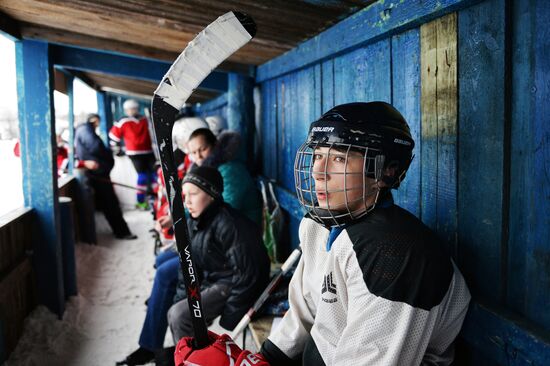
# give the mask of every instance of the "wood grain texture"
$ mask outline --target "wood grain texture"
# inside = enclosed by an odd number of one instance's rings
[[[413,152],[415,156],[410,166],[405,179],[398,190],[394,191],[394,197],[397,204],[419,217],[421,213],[421,151],[422,147],[421,130],[420,103],[420,30],[417,28],[392,37],[392,58],[391,62],[392,72],[392,103],[402,114],[408,122],[415,145]]]
[[[415,28],[424,23],[468,6],[480,0],[409,0],[407,1],[379,1],[365,8],[316,36],[300,44],[289,52],[260,66],[258,70],[257,80],[262,81],[280,76],[293,71],[333,57],[339,54],[348,53],[354,49],[365,46],[406,30]]]
[[[61,316],[64,311],[64,298],[62,281],[61,250],[59,243],[59,218],[56,162],[54,149],[55,143],[55,127],[53,103],[53,68],[50,62],[49,47],[47,43],[26,40],[15,43],[19,121],[23,178],[23,190],[25,206],[33,208],[36,212],[35,231],[36,235],[33,247],[36,260],[35,264],[40,302],[44,304],[53,312]]]
[[[449,246],[450,252],[456,254],[457,203],[457,185],[457,80],[457,17],[455,12],[440,18],[436,21],[437,41],[437,84],[436,101],[437,107],[438,169],[436,197],[437,223],[437,232]]]
[[[550,20],[550,3],[546,1],[531,0],[514,4],[512,26],[516,34],[512,46],[512,102],[510,218],[509,265],[508,273],[510,286],[507,302],[513,309],[523,314],[530,319],[544,325],[545,329],[550,330],[550,315],[547,310],[550,299],[550,122],[550,44],[550,33],[547,25]]]
[[[188,42],[207,25],[221,15],[231,10],[237,10],[249,14],[257,22],[258,30],[255,39],[232,56],[229,61],[250,65],[261,64],[289,50],[300,42],[316,34],[345,17],[372,3],[375,0],[340,0],[327,2],[302,0],[298,1],[255,1],[241,0],[210,1],[198,0],[184,1],[164,0],[160,1],[140,0],[125,1],[107,0],[86,1],[82,0],[3,0],[0,4],[0,10],[18,22],[22,36],[84,47],[91,47],[171,60],[169,53],[179,53]]]
[[[503,199],[503,186],[504,182],[503,167],[507,164],[504,147],[505,125],[505,74],[494,70],[505,70],[505,45],[504,0],[490,0],[460,12],[458,16],[459,71],[458,76],[460,87],[459,97],[458,186],[458,262],[469,283],[470,289],[475,295],[498,303],[505,292],[506,279],[502,277],[501,249],[503,245],[502,230]]]
[[[421,205],[421,217],[423,222],[431,228],[435,230],[437,227],[437,208],[436,195],[437,189],[438,155],[437,104],[437,31],[436,20],[421,26],[420,29],[421,53],[421,135],[422,139],[421,152],[421,164],[422,168],[421,175],[422,198]]]

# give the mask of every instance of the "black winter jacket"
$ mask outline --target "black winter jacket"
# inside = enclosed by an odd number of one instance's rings
[[[114,165],[114,159],[111,150],[105,145],[101,139],[95,132],[93,124],[89,123],[84,123],[76,127],[74,136],[75,146],[75,153],[79,160],[91,160],[96,161],[99,165],[98,170],[88,171],[88,173],[100,176],[108,176]]]
[[[270,269],[269,257],[261,239],[261,232],[256,224],[224,202],[214,200],[197,219],[188,219],[188,225],[191,242],[192,255],[201,279],[201,290],[207,288],[213,284],[223,281],[232,288],[221,315],[220,325],[228,330],[232,330],[268,284]],[[175,301],[183,300],[186,296],[182,273],[180,268],[178,286]]]

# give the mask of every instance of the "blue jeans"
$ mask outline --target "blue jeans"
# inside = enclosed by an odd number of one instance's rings
[[[153,351],[163,347],[164,340],[168,325],[167,322],[167,314],[168,310],[172,304],[176,289],[178,277],[179,261],[178,255],[174,250],[169,250],[159,254],[156,259],[156,272],[152,290],[148,302],[148,306],[145,320],[142,329],[139,341],[139,345],[144,348]]]

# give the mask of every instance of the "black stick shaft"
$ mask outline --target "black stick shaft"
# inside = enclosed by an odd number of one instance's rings
[[[177,248],[186,289],[188,302],[194,333],[196,348],[203,348],[209,345],[207,326],[203,315],[198,274],[192,258],[191,244],[185,217],[181,186],[178,178],[177,169],[174,159],[172,147],[172,130],[178,110],[167,103],[155,94],[152,104],[152,111],[153,123],[164,177],[166,184],[166,189],[173,221]]]

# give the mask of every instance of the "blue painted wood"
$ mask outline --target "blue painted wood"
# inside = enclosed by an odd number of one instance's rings
[[[68,167],[68,171],[72,176],[74,169],[74,115],[74,94],[73,90],[74,76],[67,76],[66,80],[67,86],[66,85],[69,105],[68,106],[68,120],[69,140]]]
[[[334,103],[337,105],[344,103],[356,102],[381,101],[391,102],[391,94],[390,53],[389,40],[387,39],[335,58],[334,61]]]
[[[438,172],[437,161],[438,152],[437,149],[438,144],[437,137],[437,112],[436,91],[437,87],[435,70],[437,69],[437,39],[435,22],[427,24],[420,27],[421,47],[421,142],[420,152],[421,176],[421,220],[434,231],[437,227],[436,202],[437,176]]]
[[[33,265],[36,276],[39,301],[60,317],[64,311],[64,298],[62,274],[61,255],[57,180],[55,128],[53,97],[54,84],[52,67],[49,56],[49,47],[47,43],[26,40],[16,42],[16,62],[19,123],[25,206],[35,209],[36,225],[33,229]]]
[[[505,84],[504,65],[505,61],[504,14],[504,0],[489,0],[458,13],[459,75],[459,103],[458,194],[458,219],[459,263],[473,294],[498,302],[506,284],[501,272],[501,266],[503,191],[504,142],[505,114]]]
[[[457,209],[457,106],[458,95],[457,74],[457,25],[456,12],[439,19],[436,25],[437,29],[437,91],[436,95],[437,105],[437,147],[438,151],[437,162],[436,210],[437,216],[437,233],[443,240],[450,254],[455,255],[456,251]]]
[[[261,97],[261,106],[260,137],[260,150],[262,158],[262,172],[264,176],[275,181],[277,180],[277,163],[279,155],[278,152],[277,115],[277,85],[276,81],[269,81],[262,84],[260,89]]]
[[[469,346],[479,353],[501,365],[548,365],[550,361],[550,334],[540,328],[536,329],[527,325],[524,320],[502,309],[495,309],[476,303],[472,303],[467,314],[460,336],[466,341]]]
[[[421,135],[420,100],[420,34],[419,29],[414,29],[392,37],[392,58],[391,62],[392,72],[392,103],[402,114],[408,122],[415,145],[414,154],[416,155],[410,166],[405,179],[398,190],[394,192],[395,202],[420,218],[421,190],[421,153]]]
[[[335,106],[334,85],[334,60],[330,59],[322,63],[321,68],[321,104],[321,112],[324,113],[329,110]]]
[[[130,78],[159,82],[168,70],[172,63],[163,61],[153,60],[130,56],[117,55],[96,50],[86,49],[67,46],[56,45],[52,47],[52,57],[54,64],[68,68],[83,71],[93,71]],[[199,89],[219,91],[223,92],[227,91],[228,85],[228,81],[227,74],[219,71],[214,71],[200,84]]]
[[[109,139],[108,135],[109,131],[113,124],[112,117],[111,104],[108,96],[106,92],[100,91],[96,92],[97,97],[98,113],[100,117],[100,123],[99,128],[100,132],[100,136],[104,143],[109,147]]]
[[[510,210],[509,265],[508,271],[509,287],[507,303],[515,310],[550,330],[550,315],[547,309],[550,302],[550,155],[550,86],[550,34],[547,26],[550,21],[550,5],[549,1],[531,0],[520,2],[514,2],[512,27],[515,31],[512,47],[512,108]]]
[[[241,159],[251,165],[253,161],[254,116],[254,105],[253,94],[254,82],[251,77],[235,73],[229,73],[229,88],[227,94],[227,122],[229,130],[237,131],[241,137],[241,144],[240,153]]]
[[[260,82],[277,77],[301,68],[307,67],[314,63],[327,59],[365,45],[418,26],[428,21],[469,6],[481,0],[409,0],[407,1],[379,1],[340,22],[316,36],[304,42],[289,52],[258,67],[256,81]]]
[[[292,191],[292,187],[289,177],[289,168],[291,165],[290,161],[292,158],[290,134],[289,129],[292,119],[289,106],[290,94],[289,90],[292,89],[290,75],[277,79],[277,126],[278,144],[277,177],[278,184],[287,189]]]
[[[321,105],[320,98],[320,67],[312,67],[284,77],[280,81],[278,92],[278,104],[281,106],[278,114],[279,151],[283,152],[279,154],[278,175],[278,181],[281,186],[291,191],[294,191],[294,161],[297,149],[306,139],[310,123],[314,120],[319,117]]]
[[[220,115],[227,119],[227,115],[222,113],[227,112],[228,98],[228,93],[224,93],[219,96],[209,101],[202,103],[196,105],[195,109],[196,113],[202,116],[216,115]]]

